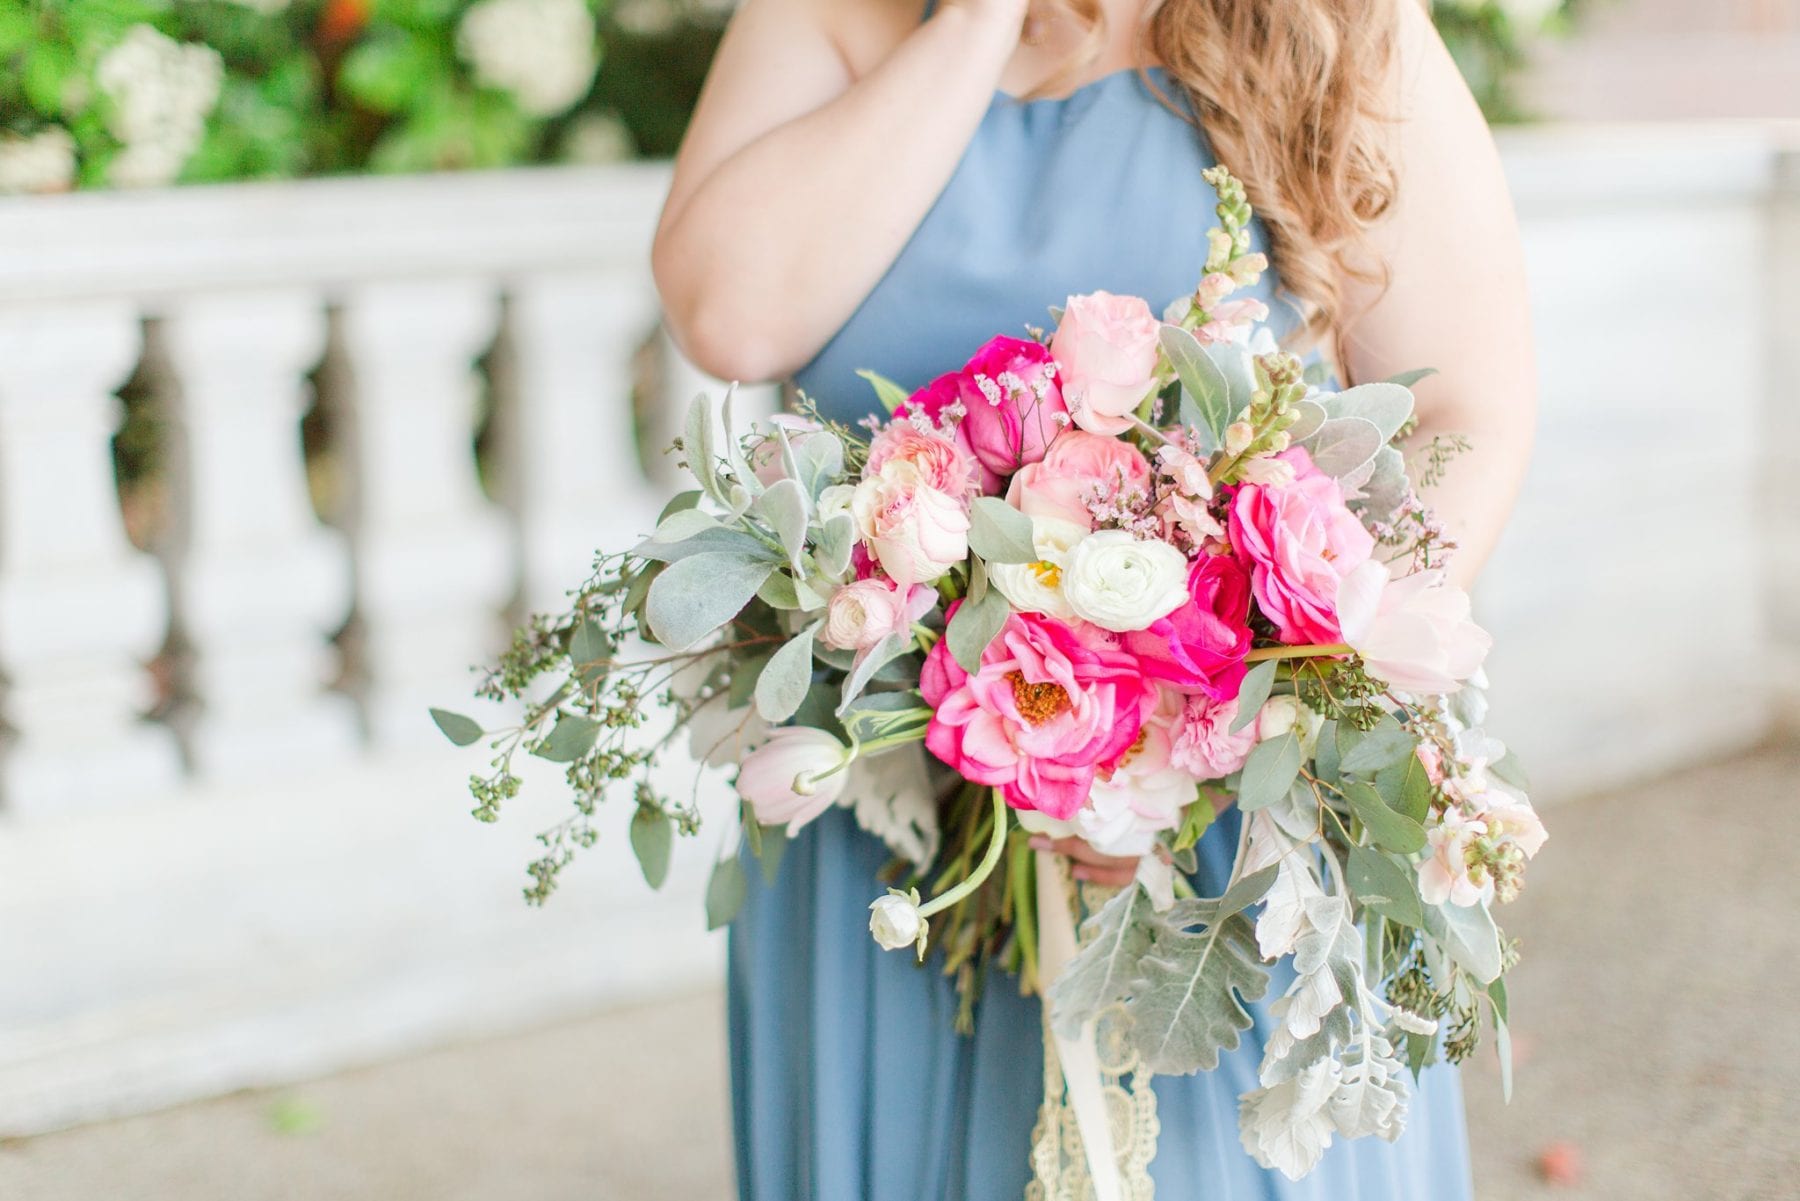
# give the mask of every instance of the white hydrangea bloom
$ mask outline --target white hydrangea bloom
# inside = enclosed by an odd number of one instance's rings
[[[595,22],[583,0],[478,0],[465,14],[457,31],[458,54],[468,63],[482,83],[512,94],[522,109],[535,116],[550,118],[567,110],[587,93],[598,65]]]
[[[124,148],[109,166],[109,181],[119,186],[155,186],[171,182],[202,140],[207,115],[216,103],[223,72],[221,57],[208,46],[178,43],[147,25],[137,25],[97,63],[96,82],[111,102],[110,128]]]
[[[0,136],[0,194],[52,193],[68,190],[73,184],[76,168],[75,145],[71,135],[61,127],[51,127],[29,137]]]

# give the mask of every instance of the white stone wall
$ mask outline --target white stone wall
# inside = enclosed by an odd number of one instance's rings
[[[542,913],[518,899],[533,832],[557,814],[520,805],[496,830],[469,820],[462,782],[476,762],[439,744],[424,707],[458,704],[520,603],[550,604],[583,573],[593,547],[638,533],[654,511],[656,466],[634,450],[631,366],[656,320],[645,249],[666,174],[646,167],[67,197],[0,204],[0,705],[11,732],[0,755],[0,1135],[18,1134],[336,1067],[717,977],[721,941],[701,933],[699,891],[723,827],[684,847],[665,895],[646,896],[621,836],[598,847]],[[1516,133],[1504,145],[1526,229],[1545,386],[1540,450],[1526,499],[1478,601],[1502,643],[1493,663],[1498,720],[1553,796],[1729,750],[1766,734],[1800,666],[1794,315],[1800,311],[1800,180],[1765,134],[1665,129]],[[149,553],[125,541],[108,452],[119,386],[143,365],[168,423],[168,524]],[[322,522],[307,503],[298,424],[315,371],[334,433],[335,505]],[[685,366],[665,362],[662,391],[636,406],[650,444],[667,443],[669,412],[700,382]],[[479,397],[493,400],[496,479],[479,485],[470,441]],[[170,721],[140,719],[173,679]],[[144,665],[166,647],[160,685]]]

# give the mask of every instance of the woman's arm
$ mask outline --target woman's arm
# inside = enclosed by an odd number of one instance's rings
[[[1397,66],[1400,108],[1392,145],[1399,174],[1398,200],[1377,231],[1373,248],[1387,265],[1389,286],[1351,285],[1344,342],[1349,378],[1359,381],[1379,380],[1411,368],[1434,367],[1439,373],[1415,386],[1421,423],[1411,445],[1420,449],[1437,434],[1463,435],[1472,449],[1454,460],[1428,499],[1461,548],[1451,562],[1451,575],[1467,587],[1494,547],[1513,504],[1529,457],[1536,406],[1536,373],[1522,256],[1517,226],[1495,146],[1478,108],[1428,18],[1418,5],[1400,0]]]
[[[991,101],[999,76],[1018,43],[1026,0],[953,0],[912,31],[878,64],[857,79],[832,26],[844,26],[846,8],[866,16],[882,6],[869,0],[745,0],[722,43],[679,156],[654,246],[653,268],[673,337],[699,366],[723,378],[764,379],[783,375],[810,359],[876,284],[942,190]]]

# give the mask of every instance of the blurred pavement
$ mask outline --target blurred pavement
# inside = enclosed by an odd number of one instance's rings
[[[1480,1200],[1769,1201],[1799,1195],[1800,1029],[1793,1000],[1800,985],[1800,883],[1784,821],[1800,796],[1800,749],[1792,747],[1698,769],[1656,783],[1552,809],[1552,841],[1534,868],[1528,893],[1502,916],[1526,952],[1512,988],[1519,1083],[1514,1105],[1502,1106],[1496,1072],[1485,1056],[1466,1072]],[[427,1054],[273,1093],[249,1094],[0,1146],[0,1199],[29,1201],[723,1201],[731,1195],[721,997],[708,993],[531,1033]],[[1555,1143],[1582,1180],[1556,1187],[1541,1181],[1536,1162]]]

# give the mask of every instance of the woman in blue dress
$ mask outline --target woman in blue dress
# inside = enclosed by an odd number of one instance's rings
[[[1475,447],[1431,498],[1462,546],[1454,565],[1466,585],[1499,534],[1528,454],[1534,383],[1518,238],[1496,155],[1480,115],[1416,0],[925,0],[744,0],[724,41],[681,154],[654,252],[670,329],[699,365],[726,379],[792,378],[830,416],[852,423],[872,407],[859,367],[915,387],[960,364],[991,335],[1046,323],[1047,307],[1096,288],[1165,302],[1195,287],[1216,200],[1201,171],[1220,160],[1242,179],[1262,220],[1254,231],[1275,265],[1261,287],[1295,348],[1317,348],[1352,382],[1428,363],[1440,373],[1419,386],[1420,437],[1457,432]],[[1044,1066],[1039,1006],[1002,978],[987,982],[969,1035],[954,1032],[957,996],[949,979],[871,941],[866,906],[889,850],[838,809],[809,824],[789,845],[773,885],[756,884],[732,932],[729,983],[736,1155],[741,1201],[1017,1201],[1025,1196]],[[1162,1201],[1468,1201],[1470,1186],[1459,1084],[1453,1068],[1426,1069],[1399,1141],[1341,1142],[1299,1183],[1256,1166],[1237,1139],[1237,1096],[1253,1087],[1269,1018],[1257,1007],[1257,1024],[1215,1072],[1154,1081],[1161,1135],[1151,1173]],[[1229,871],[1238,825],[1229,811],[1202,840],[1196,889],[1216,896]],[[1077,876],[1105,884],[1128,881],[1135,866],[1068,845]]]

